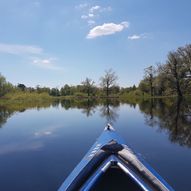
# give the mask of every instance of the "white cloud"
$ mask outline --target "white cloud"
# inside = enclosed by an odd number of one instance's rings
[[[43,131],[45,132],[41,131],[43,132],[35,132],[34,135],[37,136],[42,136],[51,135],[53,133],[50,131]]]
[[[97,15],[92,14],[94,13],[90,13],[87,15],[82,15],[81,18],[82,19],[86,20],[91,19]]]
[[[44,59],[36,58],[32,60],[32,64],[41,68],[53,70],[62,70],[62,68],[55,65],[55,60],[57,59],[52,58]]]
[[[141,38],[141,36],[139,35],[131,35],[133,36],[128,36],[128,39],[131,40],[137,40]]]
[[[95,5],[97,6],[92,6],[89,10],[90,13],[93,13],[101,8],[99,5]]]
[[[3,145],[1,145],[0,150],[0,155],[4,155],[12,153],[21,152],[23,151],[38,150],[42,148],[44,146],[42,142],[38,141],[34,141],[30,139],[26,139],[25,141],[20,141],[15,143],[11,142],[7,144]]]
[[[39,47],[35,46],[27,45],[11,44],[0,43],[0,53],[12,54],[17,55],[28,55],[41,54],[43,51],[43,49]]]
[[[94,18],[94,24],[97,17],[98,18],[102,12],[103,15],[103,12],[108,12],[112,10],[112,8],[110,6],[106,7],[102,7],[99,5],[90,6],[90,4],[84,3],[86,4],[81,4],[75,7],[83,13],[81,16],[81,19],[86,20],[87,24],[88,22],[88,25],[92,26],[91,25],[89,20],[93,20],[91,19]]]
[[[88,19],[88,16],[87,15],[83,15],[82,14],[81,19]]]
[[[136,34],[129,36],[128,37],[129,40],[135,40],[144,39],[148,37],[149,36],[145,33],[143,34],[136,35],[138,34]]]
[[[130,27],[129,26],[129,23],[125,21],[126,22],[121,22],[120,24],[110,23],[104,23],[103,25],[97,26],[96,26],[90,30],[87,36],[88,39],[92,39],[100,36],[110,35],[116,33],[116,32],[120,32],[126,28]]]
[[[28,45],[10,44],[0,43],[0,53],[16,55],[24,59],[25,60],[29,60],[29,62],[38,67],[46,69],[55,70],[62,70],[63,68],[56,66],[55,61],[57,60],[54,58],[50,57],[47,59],[42,59],[43,56],[47,55],[42,48],[41,48],[37,46]]]
[[[93,26],[91,25],[95,25],[95,21],[93,20],[88,20],[88,25]]]
[[[92,13],[90,13],[88,14],[89,18],[95,17],[94,16],[94,14]]]
[[[45,136],[50,136],[55,135],[55,134],[58,129],[64,127],[59,125],[57,126],[49,126],[35,132],[34,133],[35,138],[37,138],[40,137],[38,138]]]

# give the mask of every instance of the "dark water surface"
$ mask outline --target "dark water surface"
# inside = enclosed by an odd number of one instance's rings
[[[191,190],[191,104],[187,102],[179,100],[148,100],[139,102],[138,104],[122,103],[118,101],[106,101],[99,103],[88,101],[78,102],[70,101],[64,101],[50,104],[42,107],[40,106],[28,109],[20,109],[17,107],[0,107],[0,190],[5,191],[19,190],[20,191],[53,191],[57,190],[66,177],[82,158],[95,141],[102,131],[107,122],[110,122],[134,150],[135,152],[140,153],[151,166],[176,190],[185,191]]]

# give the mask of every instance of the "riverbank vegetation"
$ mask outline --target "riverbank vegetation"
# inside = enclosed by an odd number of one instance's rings
[[[87,99],[118,98],[122,100],[133,100],[136,102],[141,99],[145,99],[153,97],[169,97],[176,96],[180,97],[185,96],[190,96],[191,92],[191,44],[183,47],[179,47],[176,51],[169,52],[165,63],[160,63],[155,66],[150,66],[144,69],[144,77],[136,88],[135,84],[131,87],[120,87],[117,83],[118,77],[116,73],[111,69],[105,71],[104,75],[100,77],[98,85],[96,85],[95,81],[87,77],[78,85],[71,85],[65,84],[60,89],[56,88],[42,87],[38,85],[34,88],[35,87],[28,87],[24,84],[19,84],[16,86],[12,85],[11,83],[6,81],[5,77],[0,74],[0,105],[4,104],[15,103],[13,102],[21,103],[25,102],[28,103],[37,102],[41,103],[48,101],[52,101],[58,99],[71,99],[82,98]]]
[[[173,51],[169,52],[167,58],[166,63],[160,63],[155,66],[151,66],[145,69],[145,74],[144,79],[140,82],[139,87],[140,91],[144,93],[150,94],[151,97],[156,96],[170,96],[175,95],[179,97],[180,97],[191,94],[191,44],[183,47],[179,47],[176,51]]]

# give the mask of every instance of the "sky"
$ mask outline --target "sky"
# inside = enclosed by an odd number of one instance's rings
[[[10,82],[16,85],[21,82],[27,86],[38,86],[61,87],[65,84],[73,85],[80,84],[87,77],[92,78],[98,86],[100,77],[104,75],[104,71],[112,68],[119,77],[118,84],[124,87],[138,85],[139,81],[143,78],[145,68],[160,62],[165,63],[168,52],[175,50],[179,47],[191,43],[191,0],[185,0],[103,0],[97,1],[91,0],[87,1],[67,0],[0,0],[0,73]]]

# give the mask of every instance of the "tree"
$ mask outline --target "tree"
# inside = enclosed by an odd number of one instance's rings
[[[59,96],[60,94],[59,90],[57,89],[59,88],[52,88],[50,91],[50,95],[53,96]]]
[[[188,44],[190,45],[185,45],[187,46],[183,47],[178,48],[177,52],[182,61],[182,63],[186,69],[187,70],[186,72],[191,74],[191,44]]]
[[[184,66],[184,72],[183,76],[184,80],[184,84],[182,85],[184,85],[183,89],[184,87],[184,92],[182,93],[186,93],[190,94],[191,90],[191,44],[190,44],[183,47],[178,48],[177,52],[180,58],[182,65],[183,68]]]
[[[183,96],[183,88],[182,86],[184,82],[185,68],[184,68],[179,56],[177,52],[170,52],[168,55],[167,63],[166,64],[164,68],[165,68],[165,71],[168,76],[168,78],[172,84],[176,91],[178,96],[181,97]]]
[[[154,80],[155,70],[153,66],[151,66],[149,67],[144,69],[145,73],[145,80],[149,82],[150,94],[151,98],[153,96],[154,88],[153,84]]]
[[[105,71],[105,75],[104,76],[100,78],[100,82],[101,82],[100,84],[102,88],[106,91],[106,95],[108,98],[111,88],[116,85],[116,80],[117,82],[118,77],[115,72],[112,71],[112,69],[107,70]]]
[[[83,82],[82,80],[82,84],[84,88],[85,93],[87,93],[89,98],[90,94],[91,93],[93,92],[94,84],[95,83],[92,79],[88,78],[86,78]]]
[[[24,84],[18,84],[17,86],[21,91],[25,91],[26,87]]]
[[[115,85],[111,87],[111,92],[114,94],[119,94],[120,92],[120,87],[117,85]]]
[[[36,87],[36,92],[40,94],[41,93],[48,93],[49,95],[50,91],[50,88],[48,87],[40,87],[38,84]],[[28,88],[27,88],[28,90],[30,89]]]
[[[5,94],[5,93],[4,86],[5,88],[6,81],[5,77],[0,74],[0,96],[6,95]]]
[[[13,88],[12,84],[6,81],[5,77],[0,74],[0,97],[5,95],[6,93],[10,92]]]
[[[147,82],[144,78],[143,80],[141,80],[139,84],[139,89],[144,93],[142,94],[147,93],[149,94],[150,90],[149,86],[148,81]]]
[[[61,88],[60,92],[62,96],[72,95],[71,94],[71,89],[69,85],[67,84],[65,84],[64,87]]]
[[[133,91],[137,89],[136,86],[137,85],[133,85],[132,89]]]

